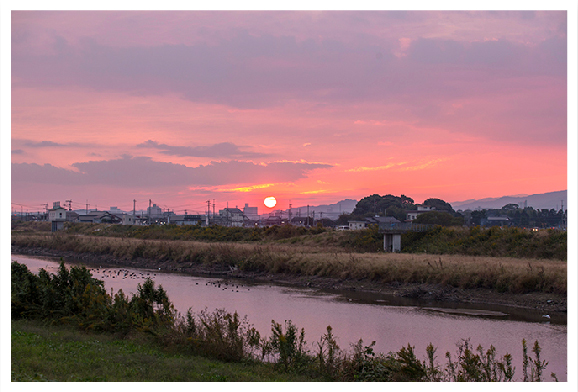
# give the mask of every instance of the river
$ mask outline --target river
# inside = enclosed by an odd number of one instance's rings
[[[462,339],[469,339],[475,348],[480,344],[486,349],[493,345],[497,350],[498,358],[510,352],[516,369],[515,378],[520,379],[522,375],[522,339],[526,339],[530,353],[536,339],[542,348],[541,359],[549,362],[545,372],[545,379],[550,381],[550,373],[554,371],[560,381],[567,381],[567,328],[565,319],[549,319],[535,312],[505,307],[469,306],[462,304],[422,302],[383,295],[351,292],[333,292],[268,284],[253,284],[242,281],[211,277],[198,277],[151,270],[127,268],[104,268],[91,268],[94,277],[104,281],[108,292],[122,289],[125,294],[135,293],[137,285],[149,277],[166,290],[177,311],[184,313],[190,308],[195,312],[203,310],[225,309],[230,312],[237,311],[240,316],[247,316],[249,321],[262,335],[269,336],[272,319],[282,324],[288,319],[300,328],[304,328],[307,342],[314,345],[326,331],[326,327],[330,324],[341,348],[347,349],[361,338],[368,344],[375,340],[375,350],[384,353],[398,350],[409,343],[414,347],[419,359],[426,359],[426,346],[431,342],[437,349],[436,355],[439,363],[446,364],[445,354],[448,350],[456,360],[456,344]],[[52,260],[13,255],[11,259],[27,265],[30,271],[37,273],[40,268],[56,274],[59,262]],[[128,271],[126,278],[123,271]]]

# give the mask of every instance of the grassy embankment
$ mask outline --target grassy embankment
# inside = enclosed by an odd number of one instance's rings
[[[349,252],[383,252],[383,236],[375,226],[359,231],[337,231],[320,227],[307,228],[294,226],[275,226],[263,228],[181,226],[171,225],[134,226],[76,223],[67,225],[66,230],[68,234],[163,240],[177,240],[215,242],[248,242],[262,244],[285,244],[310,246]],[[447,227],[437,226],[426,232],[409,232],[402,235],[402,253],[458,254],[462,255],[567,260],[567,236],[565,231],[545,230],[537,232],[519,228]],[[12,225],[13,230],[22,234],[51,231],[49,222],[17,222]]]
[[[272,364],[246,363],[228,363],[200,356],[187,355],[168,349],[164,349],[149,338],[142,336],[134,336],[129,339],[122,339],[112,334],[86,334],[71,326],[53,325],[42,321],[26,320],[13,320],[11,328],[11,364],[11,381],[87,381],[91,382],[104,381],[154,381],[158,382],[171,381],[184,382],[225,381],[239,382],[250,381],[315,381],[315,379],[297,374],[277,371]]]
[[[53,250],[108,255],[123,260],[149,259],[168,264],[173,268],[184,269],[200,265],[209,267],[236,268],[244,272],[287,273],[303,276],[318,276],[339,279],[367,280],[385,283],[435,283],[460,288],[482,288],[511,293],[529,293],[534,292],[567,294],[566,261],[554,258],[543,258],[539,256],[555,254],[561,256],[566,249],[566,234],[555,232],[533,233],[515,229],[502,230],[498,229],[484,230],[479,228],[454,230],[438,228],[429,232],[408,234],[402,241],[406,241],[406,248],[417,253],[354,252],[351,248],[367,248],[381,237],[370,230],[358,233],[342,233],[322,230],[316,234],[308,233],[277,239],[261,239],[250,242],[238,239],[234,236],[260,236],[268,229],[216,228],[203,229],[198,227],[136,227],[80,224],[71,226],[67,231],[54,234],[35,229],[12,231],[12,245],[23,247],[40,247]],[[271,236],[293,229],[298,234],[303,230],[296,228],[277,228],[268,230]],[[230,238],[229,241],[198,241],[199,233],[208,238]],[[512,257],[519,254],[534,254],[534,257]],[[457,254],[456,249],[463,249],[463,254]]]
[[[485,351],[481,346],[475,349],[467,341],[463,341],[454,357],[448,352],[446,364],[437,363],[433,344],[427,346],[427,360],[417,359],[412,346],[402,347],[400,351],[383,354],[373,352],[373,343],[366,347],[360,339],[350,354],[338,347],[330,326],[311,352],[305,340],[305,331],[286,321],[284,327],[272,320],[272,335],[266,340],[243,318],[223,310],[178,316],[162,287],[147,279],[130,298],[119,291],[114,297],[106,292],[103,282],[92,277],[90,271],[83,267],[66,268],[62,262],[57,274],[50,274],[41,269],[38,275],[32,274],[25,265],[13,262],[11,266],[12,360],[12,380],[105,381],[166,381],[170,380],[189,381],[209,380],[224,381],[272,380],[375,381],[513,381],[515,370],[512,366],[512,356],[508,354],[498,359],[494,346]],[[547,362],[540,359],[540,347],[536,341],[532,350],[535,357],[528,355],[527,346],[523,340],[523,358],[522,381],[542,381]],[[91,334],[75,333],[63,327],[55,329],[49,325],[67,325]],[[238,365],[230,365],[202,359],[199,355]]]

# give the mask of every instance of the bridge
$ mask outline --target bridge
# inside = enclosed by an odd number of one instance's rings
[[[384,251],[389,252],[401,252],[401,234],[409,232],[423,232],[431,229],[436,225],[428,224],[414,224],[410,222],[401,222],[397,223],[379,223],[379,232],[384,234]]]
[[[397,232],[402,233],[411,231],[420,232],[427,231],[431,229],[437,225],[430,224],[414,224],[411,222],[401,222],[397,223],[379,223],[379,232],[385,232],[390,233]]]

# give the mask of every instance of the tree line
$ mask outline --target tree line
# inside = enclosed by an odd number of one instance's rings
[[[455,211],[449,202],[436,198],[428,198],[421,204],[432,208],[432,211],[421,213],[413,222],[417,224],[431,224],[445,226],[457,226],[466,225],[470,226],[483,225],[489,217],[509,217],[509,226],[549,228],[563,226],[566,218],[566,211],[551,209],[535,209],[531,207],[519,208],[517,204],[506,204],[500,209],[490,209]],[[405,195],[397,196],[389,194],[382,196],[374,194],[360,200],[350,214],[343,214],[336,220],[336,225],[347,225],[350,220],[363,220],[368,217],[381,216],[393,217],[402,222],[407,219],[407,211],[417,210],[417,205],[413,199]]]

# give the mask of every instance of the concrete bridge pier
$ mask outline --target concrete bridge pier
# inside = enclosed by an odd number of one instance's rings
[[[401,233],[385,233],[384,236],[384,251],[389,252],[400,252],[401,250]]]

